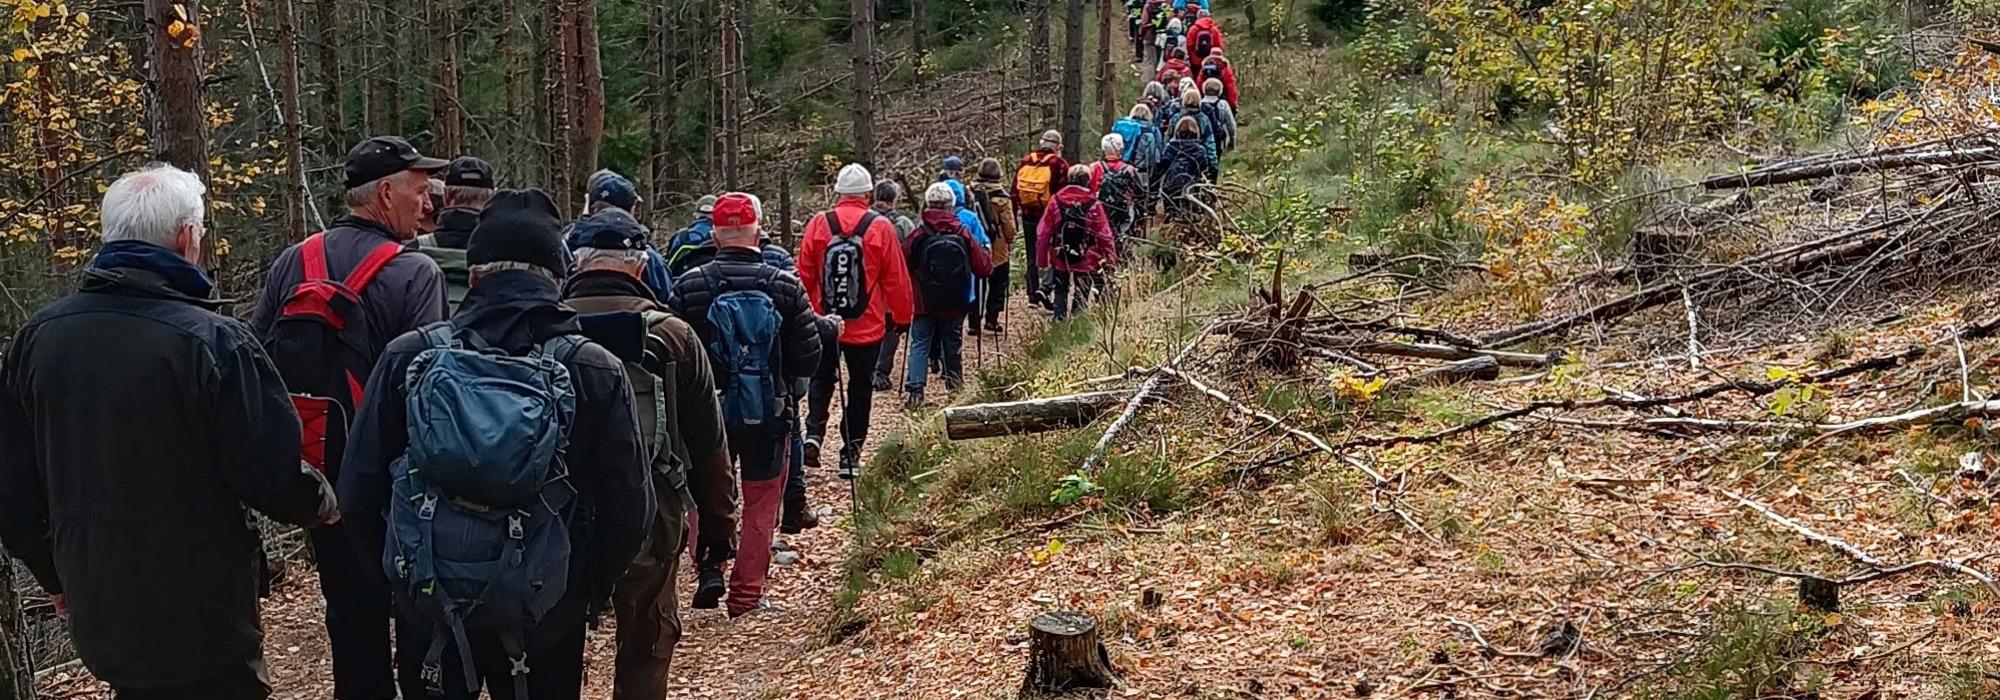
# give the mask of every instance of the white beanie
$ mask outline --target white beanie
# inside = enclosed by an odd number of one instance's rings
[[[871,173],[861,164],[856,163],[847,165],[839,171],[835,185],[834,192],[838,195],[872,195],[874,184]]]
[[[929,185],[924,194],[926,205],[954,204],[957,199],[956,191],[947,183],[941,181]]]
[[[1169,33],[1178,33],[1182,31],[1183,25],[1181,19],[1176,17],[1169,20],[1167,29]]]
[[[1125,146],[1124,139],[1120,134],[1114,133],[1110,133],[1103,136],[1100,142],[1100,146],[1102,151],[1107,154],[1117,153],[1122,154]]]

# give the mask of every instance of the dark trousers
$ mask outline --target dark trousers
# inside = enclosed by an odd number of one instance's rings
[[[1053,296],[1054,312],[1054,320],[1061,321],[1082,310],[1093,285],[1094,276],[1088,273],[1056,270],[1052,272],[1054,284]]]
[[[897,356],[905,334],[891,328],[886,330],[880,345],[880,351],[875,365],[874,376],[885,381],[894,377],[894,369]],[[827,363],[822,362],[822,368]]]
[[[989,327],[998,324],[1004,311],[1010,289],[1011,275],[1010,263],[1000,262],[994,266],[993,273],[984,282],[986,290],[983,302],[984,306],[984,316]]]
[[[795,517],[803,516],[808,506],[803,454],[803,427],[794,412],[792,419],[788,421],[791,426],[791,439],[789,443],[787,480],[784,495],[784,511]]]
[[[586,627],[585,603],[580,599],[564,599],[551,609],[537,628],[525,634],[528,694],[532,700],[574,700],[580,697],[583,674]],[[509,674],[512,665],[498,637],[490,632],[468,631],[471,658],[477,678],[493,700],[516,700],[515,679]],[[400,633],[396,656],[403,698],[414,700],[432,697],[421,678],[423,663],[434,633],[432,623],[405,619],[398,627]],[[447,642],[441,662],[442,700],[477,700],[480,687],[467,688],[461,653],[454,642]]]
[[[844,364],[846,377],[841,430],[842,441],[841,456],[843,460],[858,461],[869,427],[872,402],[872,385],[863,379],[873,371],[881,350],[879,342],[859,346],[839,345],[839,362],[822,362],[819,373],[811,382],[808,400],[807,439],[824,438],[830,416],[831,402],[840,381],[840,364]]]
[[[390,632],[391,618],[390,593],[377,582],[381,579],[380,564],[362,562],[342,525],[313,528],[309,533],[318,567],[320,588],[326,603],[325,619],[331,650],[335,699],[340,700],[388,700],[396,697],[396,683],[392,667]]]
[[[1023,283],[1027,285],[1028,294],[1030,301],[1044,298],[1043,282],[1037,256],[1040,224],[1045,208],[1041,207],[1022,207],[1021,212],[1020,238],[1024,241],[1027,265],[1027,275]]]
[[[149,689],[113,688],[114,700],[263,700],[271,696],[272,689],[268,671],[260,653],[258,657],[241,664],[235,665],[213,676],[189,683],[170,687]]]

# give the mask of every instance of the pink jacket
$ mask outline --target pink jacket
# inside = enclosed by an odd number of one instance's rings
[[[1094,274],[1102,270],[1115,254],[1115,239],[1104,209],[1086,186],[1068,185],[1056,194],[1050,206],[1044,211],[1037,234],[1038,238],[1036,249],[1038,265],[1063,272]],[[1085,252],[1081,264],[1062,261],[1054,249],[1061,246],[1062,210],[1074,206],[1088,206],[1087,221],[1093,240]]]

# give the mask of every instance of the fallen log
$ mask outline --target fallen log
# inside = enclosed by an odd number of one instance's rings
[[[1006,402],[949,407],[943,411],[947,437],[952,440],[964,440],[1077,428],[1088,425],[1132,398],[1135,390],[1107,390],[1052,397]]]
[[[1810,162],[1790,162],[1761,167],[1738,173],[1717,174],[1703,179],[1698,184],[1708,190],[1747,188],[1791,183],[1855,173],[1932,166],[1965,165],[2000,161],[2000,148],[1979,147],[1975,148],[1951,148],[1899,153],[1862,155],[1828,160],[1817,160]]]
[[[1099,639],[1099,625],[1088,615],[1080,612],[1058,611],[1039,614],[1030,622],[1030,659],[1021,690],[1023,697],[1063,693],[1076,690],[1110,688],[1116,683],[1116,676],[1109,662],[1108,652]]]
[[[1515,367],[1546,368],[1559,363],[1564,356],[1560,353],[1536,354],[1487,349],[1470,349],[1429,343],[1400,343],[1308,335],[1309,339],[1326,344],[1329,349],[1357,353],[1455,361],[1476,359],[1484,357],[1493,359],[1498,365]]]

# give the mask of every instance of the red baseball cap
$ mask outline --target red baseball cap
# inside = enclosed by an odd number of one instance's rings
[[[756,204],[749,194],[733,192],[718,197],[711,215],[711,220],[714,226],[720,228],[750,226],[758,224],[758,216]]]

